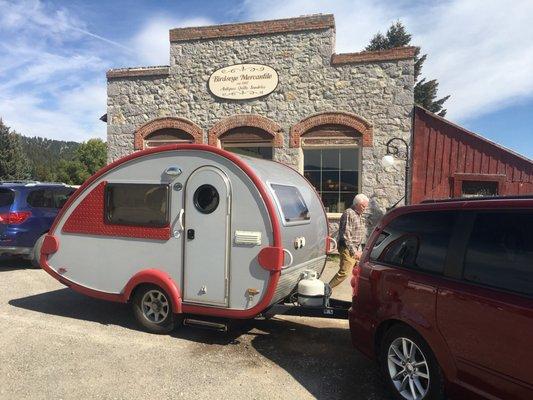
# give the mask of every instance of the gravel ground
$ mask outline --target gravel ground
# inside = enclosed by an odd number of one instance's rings
[[[128,306],[89,298],[78,294],[64,287],[41,270],[31,269],[25,262],[3,261],[0,268],[0,399],[183,399],[207,397],[213,399],[389,399],[374,364],[352,349],[347,321],[294,317],[284,317],[232,325],[229,334],[188,327],[179,328],[171,335],[153,335],[138,331]],[[335,291],[335,297],[350,298],[350,285],[346,282]],[[324,278],[330,278],[335,271],[335,263],[329,263]]]

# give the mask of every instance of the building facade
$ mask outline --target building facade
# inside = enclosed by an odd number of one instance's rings
[[[315,15],[290,19],[190,28],[171,29],[170,34],[170,62],[168,66],[115,69],[108,71],[108,98],[107,111],[109,162],[134,151],[163,144],[180,142],[209,144],[242,154],[271,159],[287,164],[306,176],[319,192],[330,218],[335,219],[348,206],[356,192],[365,193],[371,200],[367,223],[372,226],[385,210],[404,196],[405,172],[402,162],[385,170],[380,161],[386,153],[386,142],[395,137],[411,142],[414,99],[414,47],[406,47],[384,51],[335,54],[335,26],[333,15]]]

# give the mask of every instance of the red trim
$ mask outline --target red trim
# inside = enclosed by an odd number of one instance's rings
[[[50,235],[52,235],[66,212],[76,199],[91,185],[99,178],[111,170],[134,159],[148,155],[167,151],[188,150],[205,151],[219,155],[231,161],[247,174],[258,190],[266,206],[271,221],[273,236],[273,247],[282,248],[281,230],[274,203],[268,192],[266,186],[256,174],[254,170],[239,157],[232,153],[212,146],[195,144],[173,144],[139,151],[122,158],[108,165],[97,172],[81,185],[79,189],[73,193],[56,218],[50,230]],[[204,306],[182,305],[182,312],[234,318],[252,318],[267,308],[270,304],[279,280],[281,265],[270,273],[270,277],[267,288],[261,299],[254,307],[244,310],[234,310]],[[90,296],[107,300],[124,302],[128,300],[123,295],[111,294],[86,288],[76,284],[57,274],[47,263],[47,256],[41,251],[41,264],[44,270],[56,279],[75,290]]]
[[[106,223],[104,216],[104,204],[106,181],[102,181],[80,202],[67,219],[62,228],[62,232],[98,235],[106,236],[139,238],[165,241],[170,238],[170,226],[157,227],[132,226]]]
[[[41,250],[42,254],[48,255],[57,252],[57,251],[59,247],[59,243],[58,239],[54,236],[49,234],[47,234],[44,239]]]
[[[140,284],[149,283],[154,284],[164,289],[171,298],[172,302],[172,306],[174,313],[181,313],[182,309],[181,296],[177,287],[177,286],[170,276],[164,271],[153,269],[148,269],[139,272],[132,277],[122,292],[125,299],[129,299],[133,290]]]

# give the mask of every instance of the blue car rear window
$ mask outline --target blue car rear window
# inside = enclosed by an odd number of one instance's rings
[[[0,189],[0,207],[10,206],[13,203],[14,199],[14,193],[12,190],[8,189]]]

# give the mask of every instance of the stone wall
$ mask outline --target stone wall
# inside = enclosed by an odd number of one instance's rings
[[[234,114],[256,114],[269,118],[281,127],[283,135],[283,146],[274,149],[274,158],[298,170],[302,169],[302,149],[289,147],[289,135],[292,127],[306,117],[323,112],[348,112],[354,114],[370,124],[373,132],[372,146],[362,148],[362,191],[372,199],[366,224],[373,225],[386,209],[404,195],[404,166],[400,164],[385,171],[379,162],[386,151],[385,144],[391,137],[400,137],[410,142],[411,116],[413,108],[414,69],[413,58],[365,61],[341,58],[332,64],[334,45],[334,29],[330,27],[325,29],[249,36],[204,39],[182,40],[171,43],[169,68],[155,67],[156,75],[150,75],[146,68],[133,70],[143,73],[122,73],[118,70],[108,72],[108,141],[110,162],[134,151],[134,132],[151,120],[162,117],[183,117],[198,125],[204,132],[204,143],[208,142],[207,133],[215,123]],[[257,63],[269,65],[279,73],[279,84],[276,90],[266,97],[249,100],[225,100],[214,97],[207,88],[207,82],[211,73],[221,67],[239,63]]]

